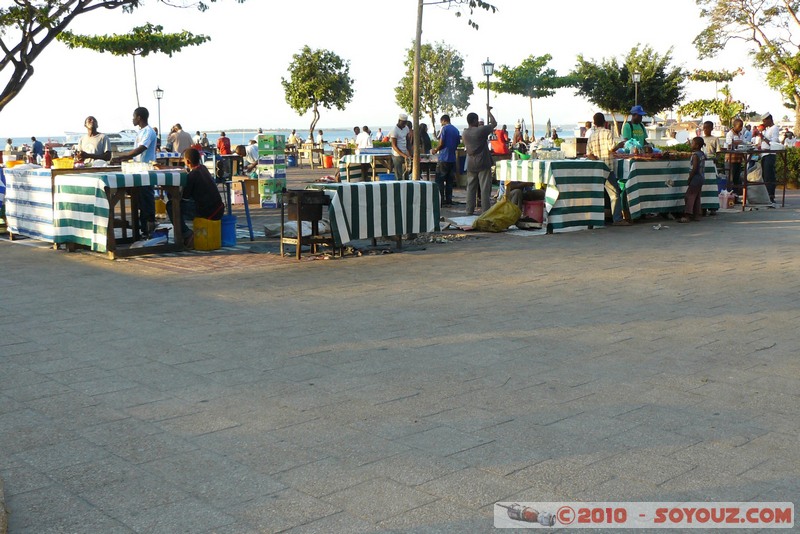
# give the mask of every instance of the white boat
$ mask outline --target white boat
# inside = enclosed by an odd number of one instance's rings
[[[104,132],[109,141],[110,147],[112,152],[131,151],[135,146],[137,132],[134,130],[122,130],[122,131],[111,133]],[[65,132],[65,140],[64,144],[68,147],[72,148],[73,146],[77,145],[83,135],[85,135],[85,132]]]

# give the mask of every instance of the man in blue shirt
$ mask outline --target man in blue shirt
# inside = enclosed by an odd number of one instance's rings
[[[452,196],[454,184],[456,177],[457,147],[460,142],[461,137],[458,129],[450,123],[450,118],[448,114],[441,115],[440,121],[442,128],[439,134],[439,145],[430,152],[439,154],[436,172],[436,182],[439,188],[442,206],[450,208],[453,204],[453,200]]]
[[[155,162],[156,156],[157,135],[154,129],[148,124],[149,112],[145,107],[137,107],[133,113],[133,125],[139,128],[137,135],[135,149],[122,153],[117,157],[121,160],[126,160],[132,158],[136,161],[145,162]],[[154,188],[150,186],[140,187],[139,206],[139,225],[142,232],[148,236],[155,228],[155,211]]]
[[[32,151],[33,159],[32,163],[37,163],[44,158],[44,147],[42,142],[37,140],[36,137],[32,137]]]

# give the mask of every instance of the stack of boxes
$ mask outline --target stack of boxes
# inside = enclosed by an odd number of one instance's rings
[[[282,200],[282,192],[286,186],[286,173],[285,136],[278,134],[259,134],[257,138],[259,159],[256,170],[258,175],[258,188],[262,208],[277,208],[281,206]]]

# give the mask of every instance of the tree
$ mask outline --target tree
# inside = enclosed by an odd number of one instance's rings
[[[612,114],[620,113],[627,116],[628,110],[634,105],[636,89],[632,76],[634,72],[640,73],[641,78],[638,89],[638,101],[651,116],[674,107],[684,98],[684,85],[685,75],[679,67],[669,66],[672,59],[672,47],[662,57],[647,45],[640,50],[641,45],[637,44],[627,55],[621,65],[616,58],[604,59],[599,64],[585,59],[581,54],[577,58],[577,66],[571,74],[578,88],[576,95],[584,96],[591,102]],[[617,128],[616,118],[614,119],[615,131]]]
[[[444,43],[421,45],[419,84],[419,110],[429,116],[433,125],[434,135],[437,131],[437,117],[440,113],[457,114],[467,110],[473,90],[472,79],[463,75],[464,61],[460,53]],[[407,49],[406,73],[395,89],[396,101],[403,110],[413,110],[414,68],[414,47]]]
[[[553,96],[558,88],[574,85],[575,81],[572,76],[558,76],[555,70],[546,66],[553,59],[549,53],[541,56],[532,55],[525,59],[519,66],[511,67],[503,65],[494,71],[497,81],[490,83],[490,88],[500,93],[513,94],[527,97],[529,101],[531,124],[531,131],[534,131],[533,100]],[[479,87],[486,88],[486,82],[479,82]]]
[[[708,21],[708,26],[693,40],[701,58],[713,57],[731,41],[741,41],[753,47],[750,53],[754,66],[765,70],[768,86],[780,92],[787,102],[787,107],[795,110],[795,131],[800,131],[800,51],[793,38],[800,30],[800,6],[796,1],[786,0],[696,0],[700,8],[700,16]]]
[[[160,52],[171,56],[186,46],[199,45],[211,39],[201,34],[196,36],[186,31],[178,33],[164,34],[162,26],[148,23],[144,26],[136,27],[129,33],[122,35],[115,34],[111,35],[96,36],[76,35],[69,31],[65,31],[56,38],[71,48],[84,48],[100,52],[108,52],[117,56],[131,55],[133,60],[134,81],[137,103],[139,107],[138,81],[136,71],[136,56],[145,57],[151,53]]]
[[[722,124],[730,127],[734,118],[740,115],[740,113],[746,109],[746,105],[742,102],[737,100],[733,100],[731,94],[729,86],[727,84],[717,91],[725,97],[722,99],[702,99],[691,101],[677,108],[680,115],[701,116],[708,114],[714,114],[718,115]]]
[[[732,71],[722,70],[718,71],[708,70],[696,70],[687,75],[690,81],[715,82],[715,99],[702,99],[691,101],[679,107],[678,111],[680,115],[701,116],[708,114],[714,114],[718,115],[722,124],[731,127],[732,120],[748,107],[741,101],[733,100],[730,89],[727,83],[720,89],[716,89],[716,84],[724,82],[730,82],[738,75],[743,73],[742,69]],[[722,94],[723,99],[718,98],[718,94]]]
[[[413,105],[412,118],[414,134],[413,153],[412,180],[419,180],[420,174],[420,161],[419,104],[419,85],[422,27],[424,5],[446,5],[448,9],[453,6],[457,7],[455,15],[460,18],[462,8],[467,8],[471,17],[476,9],[483,9],[489,11],[496,12],[497,8],[491,4],[482,0],[432,0],[427,3],[423,0],[418,0],[417,11],[417,21],[415,37],[413,87]],[[477,30],[479,26],[470,18],[467,23]]]
[[[0,47],[4,56],[0,60],[0,72],[4,75],[5,85],[0,93],[0,111],[17,96],[34,73],[33,63],[46,48],[61,33],[78,17],[99,9],[121,9],[126,12],[132,12],[143,4],[143,0],[15,0],[10,7],[0,7]],[[157,0],[165,4],[177,7],[193,6],[203,11],[209,8],[208,2],[214,2],[218,0]],[[234,0],[241,3],[246,0]]]
[[[312,109],[313,117],[309,133],[309,139],[314,142],[314,129],[320,117],[319,106],[329,109],[335,107],[341,111],[353,98],[353,81],[349,76],[349,62],[344,60],[334,53],[327,50],[311,50],[309,46],[304,46],[300,53],[293,55],[293,59],[289,68],[290,80],[281,78],[281,83],[284,88],[286,101],[290,107],[301,115]]]

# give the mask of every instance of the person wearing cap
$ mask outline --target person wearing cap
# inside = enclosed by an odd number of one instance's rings
[[[410,160],[412,156],[408,148],[407,140],[410,130],[408,127],[408,115],[404,113],[399,114],[397,123],[390,133],[389,137],[392,149],[392,159],[395,176],[397,180],[405,179],[405,172],[406,160]]]
[[[497,124],[490,107],[487,109],[489,124],[483,126],[479,125],[478,115],[473,112],[467,115],[468,128],[465,129],[462,135],[467,155],[467,196],[466,215],[473,215],[476,207],[478,188],[480,188],[482,213],[486,213],[491,205],[492,179],[492,168],[494,164],[487,141]]]
[[[647,135],[644,125],[642,123],[642,117],[646,114],[641,105],[637,105],[630,109],[631,120],[623,125],[621,134],[622,140],[614,147],[613,152],[622,147],[623,147],[628,140],[635,139],[644,147],[648,146],[647,139],[646,141]]]
[[[776,175],[775,167],[776,165],[776,154],[775,153],[762,155],[762,174],[769,196],[770,202],[775,203]],[[771,113],[767,112],[761,116],[763,127],[764,125],[763,142],[770,144],[775,143],[780,144],[780,130],[779,126],[775,124]]]

